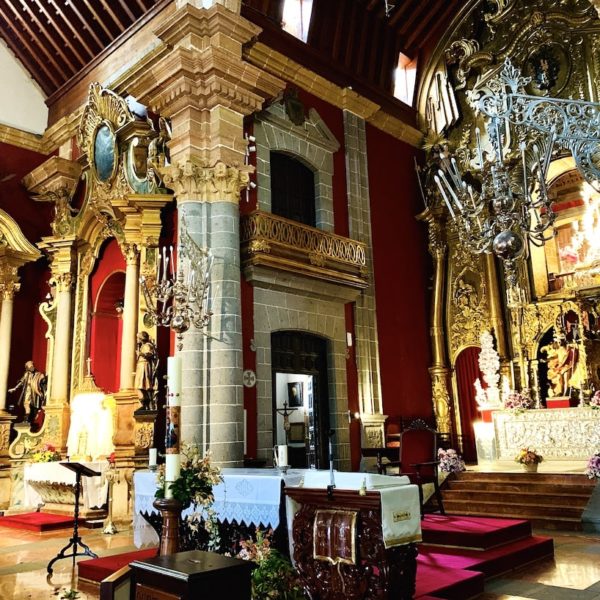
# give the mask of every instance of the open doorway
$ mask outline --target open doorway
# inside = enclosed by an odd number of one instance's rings
[[[329,402],[327,376],[327,340],[316,335],[294,331],[272,332],[273,431],[273,445],[288,443],[288,461],[293,468],[327,468],[328,462]]]

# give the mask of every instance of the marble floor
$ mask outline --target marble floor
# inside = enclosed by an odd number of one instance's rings
[[[488,582],[485,593],[478,600],[600,600],[600,535],[590,534],[559,534],[552,532],[555,542],[556,559],[542,562],[507,573]],[[69,542],[70,532],[65,530],[40,534],[5,528],[0,528],[0,600],[44,600],[48,599],[61,600],[71,589],[78,590],[78,600],[98,598],[97,591],[84,584],[78,584],[76,574],[72,567],[72,559],[63,559],[56,563],[53,577],[48,580],[46,574],[46,564]],[[120,532],[113,536],[103,535],[101,529],[80,529],[83,540],[93,551],[102,556],[134,550],[131,532]]]

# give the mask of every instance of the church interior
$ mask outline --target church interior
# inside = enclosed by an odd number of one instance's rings
[[[0,534],[0,598],[75,598],[181,600],[218,592],[226,598],[487,600],[600,599],[600,213],[600,0],[0,0],[0,64],[8,92],[0,94]]]

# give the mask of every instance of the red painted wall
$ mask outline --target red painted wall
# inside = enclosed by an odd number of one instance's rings
[[[13,329],[8,380],[9,387],[13,386],[24,372],[24,363],[31,359],[40,371],[45,371],[47,344],[45,337],[46,326],[38,312],[39,305],[49,291],[47,261],[43,258],[34,263],[26,265],[20,269],[21,287],[14,297],[13,320]],[[9,214],[19,225],[23,233],[32,244],[40,241],[41,237],[51,233],[50,224],[53,215],[51,203],[36,202],[29,195],[22,183],[23,177],[46,160],[48,156],[0,142],[0,179],[12,175],[9,179],[0,182],[0,208]],[[9,395],[8,404],[14,399]]]
[[[429,332],[429,292],[431,265],[428,255],[425,227],[414,218],[423,208],[420,198],[414,168],[415,149],[367,124],[367,141],[376,298],[383,404],[385,415],[408,417],[419,416],[428,417],[432,414],[431,391],[428,367],[431,363]]]

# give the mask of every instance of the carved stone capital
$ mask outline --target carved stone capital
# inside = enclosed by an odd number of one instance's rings
[[[55,285],[58,293],[70,291],[72,287],[74,279],[72,273],[69,272],[65,273],[60,273],[53,277],[52,281]]]
[[[13,299],[14,295],[20,288],[19,278],[16,266],[9,264],[0,265],[0,298],[3,300],[9,300]]]
[[[139,261],[140,250],[137,244],[133,243],[123,243],[120,247],[124,257],[127,265],[137,265]]]
[[[249,174],[252,168],[248,166],[229,166],[222,162],[218,162],[213,166],[201,166],[190,161],[186,161],[181,163],[167,166],[160,171],[166,185],[174,190],[178,201],[224,202],[239,203],[240,192],[249,184]]]

